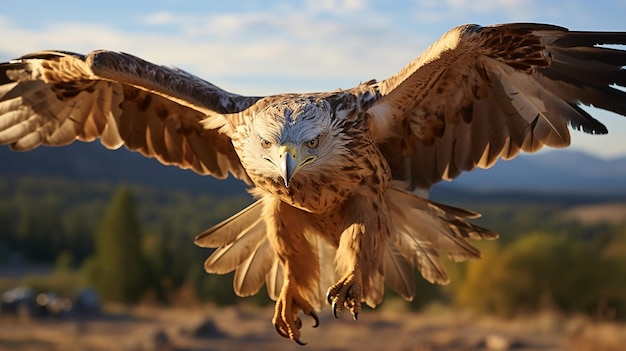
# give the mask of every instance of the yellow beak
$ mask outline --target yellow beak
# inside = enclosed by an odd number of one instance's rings
[[[280,174],[284,181],[285,187],[288,189],[292,178],[299,169],[299,165],[297,161],[297,156],[296,149],[295,145],[289,143],[281,145],[279,149],[280,158],[279,165]]]
[[[301,170],[305,166],[315,161],[318,156],[310,155],[303,158],[303,155],[309,154],[306,152],[298,152],[298,147],[291,143],[286,143],[279,146],[279,159],[277,163],[275,163],[269,158],[264,158],[277,167],[284,182],[285,187],[289,188],[293,176]]]

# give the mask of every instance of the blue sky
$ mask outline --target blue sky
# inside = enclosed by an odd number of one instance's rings
[[[355,0],[251,1],[131,1],[108,0],[95,2],[81,1],[7,1],[0,13],[0,62],[42,49],[60,49],[85,53],[95,49],[108,49],[128,52],[160,64],[178,66],[228,90],[243,94],[264,95],[285,92],[323,91],[351,87],[370,78],[384,79],[402,68],[447,30],[457,25],[467,23],[489,24],[508,22],[539,22],[557,24],[575,30],[603,30],[626,31],[626,0],[602,1],[484,0],[417,0],[411,1]],[[586,136],[573,131],[572,148],[609,158],[626,155],[626,119],[607,112],[592,110],[592,114],[608,126],[609,136]]]

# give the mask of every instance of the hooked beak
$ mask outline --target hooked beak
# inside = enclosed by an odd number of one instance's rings
[[[286,188],[289,188],[290,183],[291,179],[298,169],[298,164],[296,160],[297,155],[295,146],[291,144],[280,145],[279,151],[280,157],[279,166],[281,177],[283,178],[284,182]]]
[[[302,160],[300,159],[301,155],[298,154],[296,146],[290,143],[287,143],[280,146],[279,151],[280,156],[279,165],[280,174],[283,179],[285,187],[289,188],[291,180],[296,173],[304,166],[314,161],[317,158],[314,156],[309,156]]]

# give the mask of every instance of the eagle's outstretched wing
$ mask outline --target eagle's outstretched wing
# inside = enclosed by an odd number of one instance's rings
[[[464,171],[491,167],[499,158],[511,159],[521,151],[534,152],[545,146],[564,147],[570,144],[569,126],[588,133],[603,134],[608,132],[604,126],[579,106],[593,106],[626,116],[626,93],[614,86],[626,87],[626,51],[607,47],[611,44],[626,45],[626,32],[578,32],[555,26],[539,24],[506,24],[486,27],[475,25],[460,26],[449,31],[415,60],[394,76],[379,83],[380,98],[369,110],[375,135],[382,143],[383,150],[393,169],[394,178],[408,181],[410,189],[426,188],[443,179],[450,181]]]
[[[156,65],[127,54],[108,51],[95,51],[85,56],[73,53],[57,51],[41,51],[0,65],[0,144],[9,144],[13,150],[29,150],[41,145],[66,145],[76,140],[89,141],[99,138],[105,147],[114,149],[124,145],[149,157],[154,157],[164,164],[171,164],[224,179],[229,173],[249,183],[249,179],[236,154],[229,137],[217,131],[227,122],[222,115],[240,112],[255,103],[260,97],[246,97],[230,93],[182,70]],[[208,123],[215,128],[204,128]]]

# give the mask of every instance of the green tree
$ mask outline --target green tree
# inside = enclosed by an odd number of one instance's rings
[[[619,265],[617,261],[604,258],[596,248],[581,240],[547,233],[531,233],[520,238],[505,248],[484,251],[483,259],[469,264],[467,277],[457,292],[455,301],[461,306],[473,308],[480,311],[505,315],[511,315],[521,312],[535,312],[546,307],[557,308],[565,312],[583,312],[594,313],[601,309],[621,311],[623,303],[620,285],[621,279],[616,279],[620,274]]]
[[[95,243],[95,258],[87,264],[87,269],[91,281],[98,290],[104,300],[113,302],[132,303],[137,302],[148,287],[150,280],[148,265],[141,248],[142,237],[136,209],[133,199],[128,189],[124,186],[120,186],[116,191],[104,214],[102,221],[96,232]]]
[[[510,312],[508,308],[511,306],[510,295],[503,293],[503,289],[510,290],[508,278],[509,272],[507,270],[511,260],[510,256],[501,249],[497,244],[493,244],[482,249],[482,258],[478,260],[472,261],[466,263],[466,274],[463,280],[454,283],[456,288],[454,291],[454,303],[459,306],[472,309],[480,312],[506,314]]]

